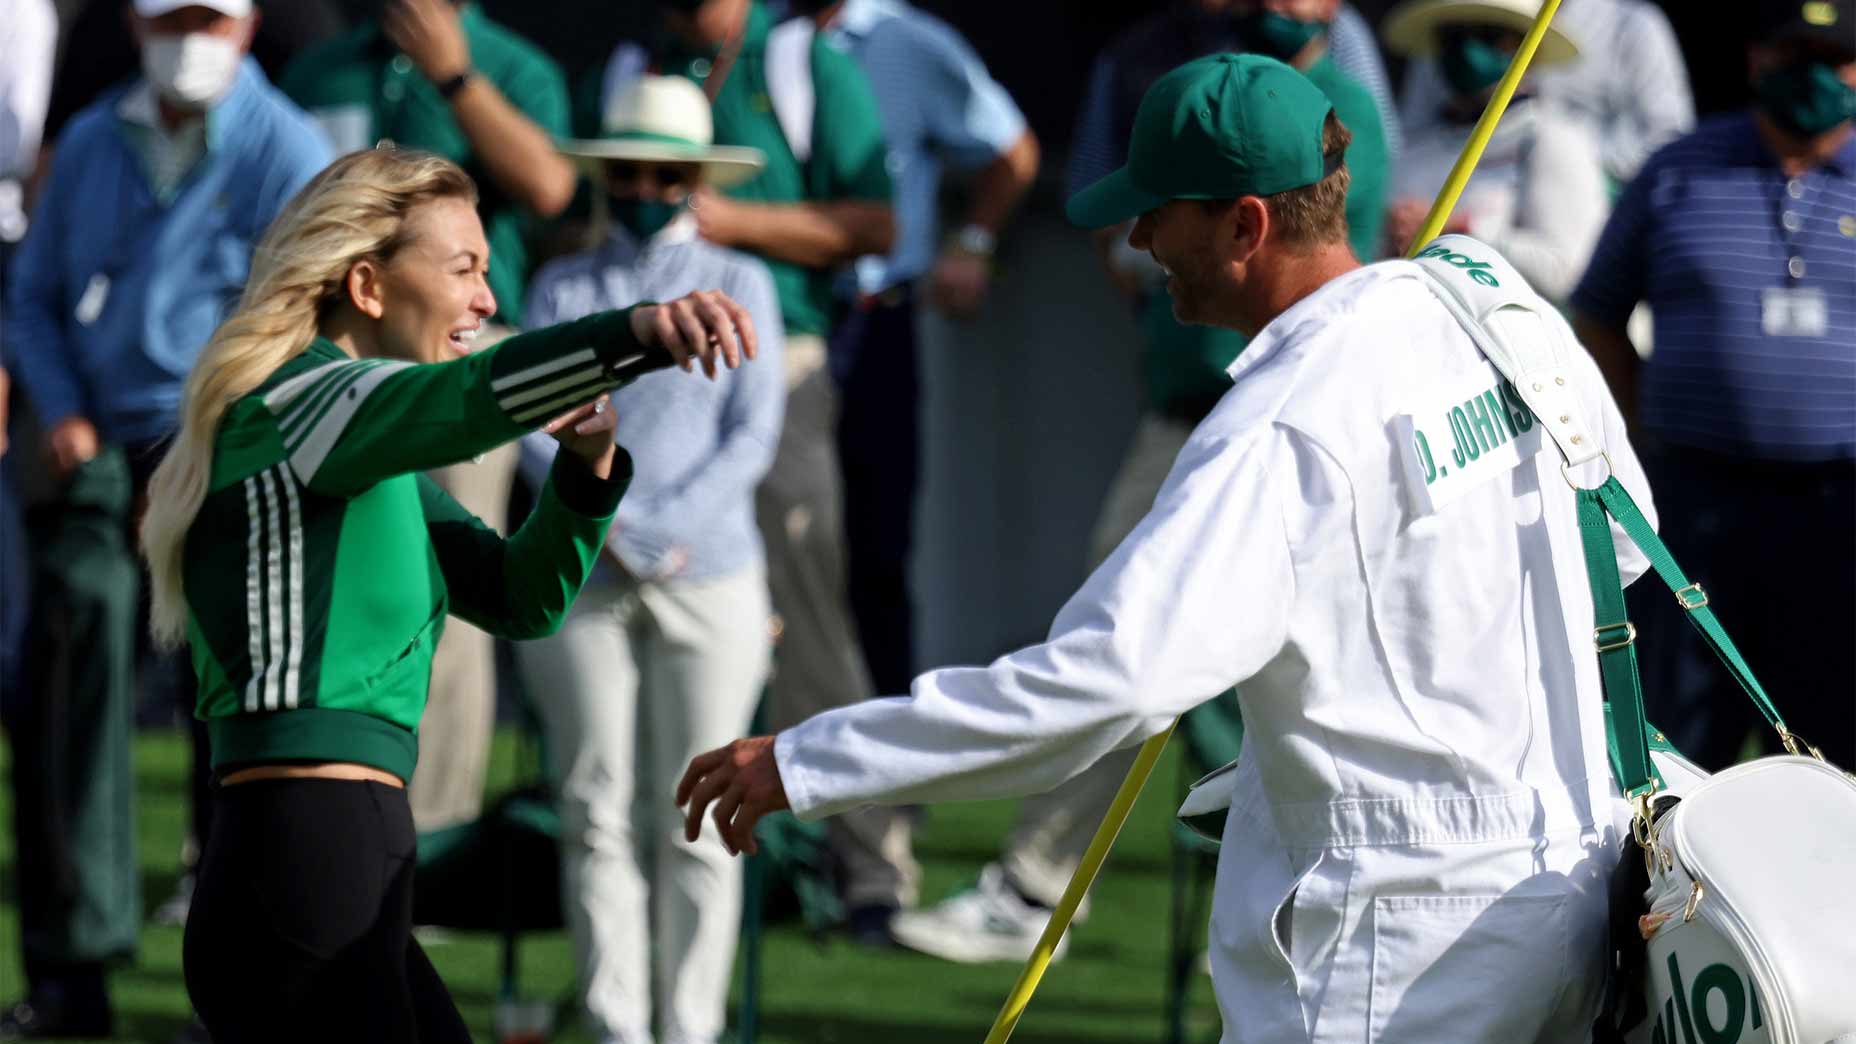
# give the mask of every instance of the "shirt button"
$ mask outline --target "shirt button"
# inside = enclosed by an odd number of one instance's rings
[[[1805,192],[1805,185],[1801,179],[1794,178],[1787,181],[1787,193],[1794,199],[1803,199]]]
[[[1792,278],[1803,278],[1806,271],[1805,261],[1800,257],[1794,256],[1789,259],[1787,263],[1787,271]]]
[[[696,79],[705,79],[712,72],[713,66],[709,60],[704,58],[695,58],[690,65],[690,72]]]
[[[391,70],[397,75],[405,75],[411,72],[413,64],[410,58],[403,54],[395,56],[390,63]]]
[[[1800,215],[1796,212],[1791,211],[1787,211],[1783,213],[1781,222],[1784,229],[1789,232],[1796,232],[1801,228],[1803,223]]]

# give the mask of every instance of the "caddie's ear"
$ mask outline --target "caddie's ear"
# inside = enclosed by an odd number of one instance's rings
[[[1230,260],[1239,263],[1248,263],[1256,252],[1269,241],[1275,230],[1269,208],[1262,198],[1255,196],[1242,196],[1223,212],[1219,233],[1231,255]]]

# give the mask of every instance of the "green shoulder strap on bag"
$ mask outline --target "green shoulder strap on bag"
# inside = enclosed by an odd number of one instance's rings
[[[1643,553],[1705,640],[1766,719],[1785,738],[1791,737],[1781,717],[1710,607],[1702,586],[1689,580],[1621,484],[1611,476],[1600,487],[1577,490],[1578,521],[1594,603],[1594,639],[1611,714],[1613,770],[1623,794],[1631,799],[1652,792],[1659,784],[1649,757],[1650,745],[1634,648],[1636,628],[1627,618],[1609,522],[1613,517]]]

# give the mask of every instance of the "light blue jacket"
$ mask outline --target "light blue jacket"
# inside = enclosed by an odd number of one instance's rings
[[[50,178],[10,271],[4,320],[10,357],[40,419],[48,425],[75,414],[88,417],[111,443],[134,443],[160,438],[173,430],[184,380],[197,355],[245,286],[254,244],[287,200],[331,159],[327,142],[307,117],[269,84],[254,61],[246,59],[231,90],[206,116],[206,151],[166,203],[157,198],[131,126],[119,111],[123,97],[141,81],[109,91],[77,115],[59,138]]]
[[[733,371],[722,370],[715,381],[674,369],[649,374],[613,393],[617,442],[631,454],[635,472],[608,534],[608,545],[632,574],[644,580],[694,580],[721,577],[759,563],[765,555],[754,515],[754,491],[771,465],[780,438],[785,404],[782,320],[771,274],[759,259],[694,238],[692,221],[686,214],[643,246],[619,228],[593,249],[549,262],[532,278],[524,323],[536,328],[646,301],[668,301],[698,289],[724,291],[748,312],[758,336],[759,356]],[[544,474],[557,446],[550,436],[530,435],[522,443],[522,471],[533,480]]]

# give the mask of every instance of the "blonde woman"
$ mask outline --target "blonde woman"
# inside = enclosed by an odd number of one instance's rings
[[[404,788],[413,771],[433,649],[449,612],[505,637],[534,638],[557,628],[591,568],[632,469],[612,439],[613,414],[604,395],[665,353],[687,370],[698,360],[710,375],[756,351],[750,319],[722,293],[706,291],[537,331],[458,358],[496,304],[484,280],[488,257],[471,180],[454,164],[427,154],[384,149],[344,156],[303,189],[260,242],[240,307],[213,335],[187,382],[179,436],[154,476],[143,539],[153,578],[152,627],[164,643],[190,642],[221,795],[186,932],[184,965],[190,996],[217,1044],[286,1040],[469,1041],[447,991],[409,932],[415,838]],[[505,541],[418,473],[481,453],[539,426],[562,443],[535,513]]]

